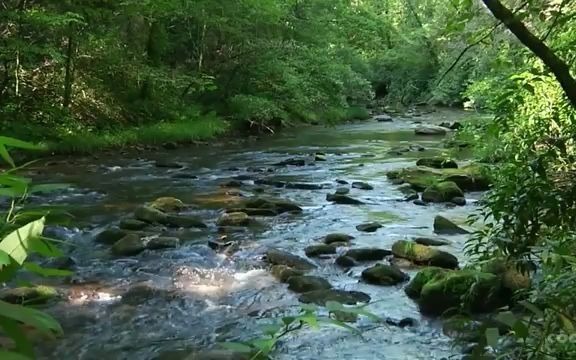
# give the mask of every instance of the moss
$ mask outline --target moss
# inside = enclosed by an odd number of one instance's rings
[[[440,315],[448,310],[452,309],[459,311],[463,310],[477,313],[480,312],[486,312],[494,310],[504,303],[501,294],[501,281],[499,277],[493,274],[472,270],[447,271],[443,276],[438,276],[425,283],[420,292],[420,296],[418,302],[420,309],[423,313],[433,315]]]
[[[416,299],[420,298],[420,294],[422,289],[427,283],[432,281],[436,278],[443,277],[448,270],[442,268],[434,267],[428,267],[418,272],[416,276],[412,280],[405,289],[406,294],[411,298]]]
[[[43,304],[57,297],[58,293],[56,289],[52,287],[38,285],[40,286],[23,287],[0,290],[0,300],[15,304],[21,304],[34,305]]]
[[[484,165],[476,164],[472,164],[456,169],[435,169],[421,166],[413,167],[392,171],[387,173],[388,178],[393,180],[402,181],[411,185],[414,190],[423,191],[429,187],[445,181],[450,181],[454,183],[461,189],[465,191],[479,191],[488,189],[492,181],[490,177],[489,168]]]
[[[424,190],[422,196],[422,200],[426,202],[447,202],[457,197],[464,197],[463,191],[459,188],[457,184],[451,181],[443,181],[430,186]]]
[[[162,197],[153,201],[150,206],[161,211],[166,212],[178,211],[184,208],[185,204],[180,200],[176,198],[172,197]]]
[[[428,265],[451,269],[458,268],[458,260],[454,255],[434,248],[408,241],[402,240],[394,243],[392,249],[393,254],[397,257],[407,259],[417,264],[424,265]]]

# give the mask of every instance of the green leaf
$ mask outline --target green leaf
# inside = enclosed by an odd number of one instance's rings
[[[270,324],[262,327],[262,332],[265,334],[272,336],[276,335],[283,327],[282,325],[278,324]]]
[[[34,360],[30,357],[24,356],[24,355],[13,352],[11,352],[0,350],[0,359],[7,360]]]
[[[69,276],[73,274],[73,272],[66,270],[57,269],[51,268],[45,268],[35,263],[29,262],[25,262],[23,265],[24,269],[37,274],[44,277],[62,277]]]
[[[524,339],[528,337],[529,333],[529,328],[521,321],[517,321],[513,328],[512,328],[517,337]]]
[[[35,237],[30,243],[29,252],[36,253],[45,257],[58,257],[63,255],[59,248],[52,244],[52,240],[42,236]]]
[[[359,335],[361,334],[361,331],[358,329],[343,322],[334,319],[328,318],[324,319],[322,319],[322,323],[326,323],[329,324],[346,329],[347,330]]]
[[[253,348],[245,344],[236,342],[225,342],[223,343],[219,343],[219,345],[228,350],[229,350],[241,353],[249,353],[253,352]]]
[[[62,334],[62,329],[56,320],[47,314],[35,309],[29,308],[19,305],[10,304],[0,300],[0,316],[2,316],[17,321],[34,328],[42,332],[50,333]]]
[[[15,167],[15,164],[12,158],[4,145],[0,143],[0,157],[2,157],[11,167]]]
[[[501,312],[494,318],[498,321],[510,327],[511,328],[513,328],[516,323],[518,322],[518,318],[512,313],[508,311],[506,312]]]
[[[31,246],[32,241],[33,241],[41,236],[44,226],[45,219],[41,217],[41,219],[31,222],[26,225],[21,227],[10,233],[0,241],[0,251],[2,251],[9,255],[15,262],[21,265],[23,264],[28,255],[28,250]]]
[[[486,341],[488,346],[495,348],[497,347],[498,343],[499,336],[499,332],[497,328],[487,328],[485,332]]]
[[[309,325],[312,329],[317,329],[319,328],[318,321],[316,314],[308,314],[307,312],[307,314],[300,316],[296,319],[298,320]]]
[[[25,355],[31,358],[34,358],[33,346],[20,326],[17,321],[6,317],[0,317],[0,325],[4,330],[7,335],[14,341],[15,346],[18,353]]]
[[[287,316],[282,318],[282,322],[283,322],[285,326],[288,326],[293,323],[296,319],[296,317],[291,316]]]
[[[530,311],[539,318],[541,319],[544,318],[544,314],[542,310],[541,310],[533,304],[527,301],[520,301],[520,304]]]
[[[276,344],[277,340],[275,339],[257,339],[252,342],[253,346],[260,350],[264,355],[268,355],[273,349]]]
[[[38,145],[28,142],[13,138],[4,136],[0,136],[0,144],[3,145],[16,148],[22,149],[33,150],[37,150],[42,149],[42,147]]]

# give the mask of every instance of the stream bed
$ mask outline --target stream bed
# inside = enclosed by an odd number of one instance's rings
[[[415,118],[398,118],[391,122],[368,121],[331,127],[309,127],[287,130],[277,135],[252,141],[137,153],[133,152],[55,161],[31,169],[32,174],[43,181],[72,184],[69,190],[32,198],[35,203],[64,207],[75,216],[74,226],[49,228],[49,235],[67,240],[74,245],[69,255],[75,260],[74,276],[58,286],[66,293],[65,299],[47,310],[60,321],[66,336],[42,348],[41,359],[117,360],[126,359],[180,359],[195,349],[209,349],[219,342],[245,340],[259,335],[260,325],[298,310],[298,297],[268,272],[262,258],[267,248],[274,247],[305,257],[303,249],[330,233],[345,233],[354,236],[352,247],[376,247],[389,249],[396,240],[433,236],[433,218],[439,214],[462,221],[475,210],[474,199],[481,197],[479,193],[467,194],[468,204],[462,207],[434,204],[419,206],[403,200],[404,196],[386,177],[387,171],[413,166],[417,158],[445,153],[441,136],[418,136],[414,134],[415,121],[436,124],[461,120],[470,114],[456,111],[438,110]],[[320,330],[304,330],[290,335],[280,343],[277,359],[458,359],[463,352],[443,333],[440,321],[421,316],[415,303],[404,294],[403,285],[391,286],[370,285],[360,281],[361,271],[373,263],[366,263],[347,271],[335,265],[333,258],[310,260],[319,266],[312,273],[328,280],[335,288],[366,292],[373,301],[367,309],[382,318],[400,319],[414,318],[417,324],[403,328],[379,323],[363,317],[354,325],[361,331],[359,335],[337,328],[323,326]],[[137,207],[162,196],[171,196],[191,205],[189,213],[199,217],[208,225],[208,229],[172,230],[172,235],[180,239],[181,245],[175,249],[147,250],[135,256],[115,257],[110,254],[110,246],[94,243],[97,234],[131,215]],[[230,198],[263,195],[292,200],[303,208],[303,213],[259,218],[260,226],[222,234],[215,223]],[[337,205],[326,200],[326,195],[341,186],[335,180],[368,182],[374,190],[351,188],[349,196],[365,202],[361,205]],[[303,190],[253,184],[258,179],[304,183],[323,184],[322,189]],[[463,265],[466,261],[462,251],[466,235],[447,236],[452,244],[439,248],[457,256]],[[235,243],[234,251],[214,251],[207,242],[226,240]],[[371,221],[380,222],[384,226],[374,233],[358,232],[356,225]],[[305,166],[273,165],[290,158],[311,158]],[[240,188],[227,188],[220,185],[235,179],[242,182]],[[393,152],[389,150],[409,146],[423,151]],[[412,277],[418,269],[407,270]]]

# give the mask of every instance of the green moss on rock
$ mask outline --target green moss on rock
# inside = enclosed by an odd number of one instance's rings
[[[448,202],[455,198],[464,198],[464,192],[459,188],[457,184],[451,181],[443,181],[430,186],[423,191],[422,196],[422,200],[426,202],[432,202],[437,203],[444,202]]]
[[[459,267],[457,258],[453,255],[444,251],[443,251],[413,242],[404,240],[402,240],[394,243],[392,247],[392,253],[397,257],[407,259],[419,265],[426,265],[452,269]]]

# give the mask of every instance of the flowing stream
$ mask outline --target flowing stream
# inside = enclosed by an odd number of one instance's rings
[[[297,297],[267,272],[261,258],[267,247],[276,247],[303,256],[305,247],[317,243],[325,234],[339,232],[354,235],[353,247],[377,247],[389,249],[395,241],[420,236],[432,236],[433,217],[440,213],[461,221],[475,209],[474,200],[481,194],[468,194],[468,206],[452,207],[442,204],[419,206],[401,200],[405,196],[385,176],[387,171],[414,165],[416,158],[443,153],[442,137],[414,135],[415,120],[430,123],[461,120],[468,113],[438,110],[415,118],[399,118],[392,122],[369,121],[332,127],[310,127],[289,130],[259,140],[138,153],[132,152],[55,161],[32,169],[32,174],[43,181],[70,183],[70,190],[34,197],[35,203],[62,206],[75,215],[74,227],[52,227],[48,234],[70,241],[74,246],[70,254],[76,262],[74,276],[58,286],[66,293],[65,299],[48,309],[63,325],[65,336],[42,349],[41,359],[144,359],[177,359],[194,349],[206,349],[221,341],[242,340],[258,335],[260,325],[298,309]],[[440,321],[420,316],[415,303],[404,294],[403,285],[389,287],[370,285],[360,282],[360,274],[370,263],[345,271],[334,265],[333,259],[315,259],[319,267],[313,273],[329,280],[336,288],[363,291],[372,297],[371,312],[383,318],[401,319],[408,317],[417,319],[417,325],[403,328],[381,324],[363,317],[354,325],[362,332],[362,336],[337,328],[323,327],[319,330],[303,330],[285,338],[279,346],[278,359],[452,359],[461,357],[461,351],[442,331]],[[94,243],[94,235],[132,214],[136,207],[162,196],[172,196],[193,205],[190,213],[201,217],[210,227],[205,230],[173,230],[183,243],[176,249],[146,251],[136,256],[119,258],[110,255],[109,246]],[[302,214],[260,219],[263,225],[227,235],[227,239],[240,244],[235,252],[216,252],[207,246],[208,241],[220,238],[215,222],[229,198],[240,195],[250,196],[261,193],[297,202],[305,209]],[[337,179],[369,182],[375,190],[351,189],[350,196],[364,201],[366,205],[338,205],[326,201],[326,194],[338,187]],[[253,179],[271,178],[304,183],[326,184],[324,189],[302,190],[253,185]],[[323,152],[327,161],[318,161],[306,166],[273,166],[277,161]],[[448,236],[453,245],[440,248],[455,254],[464,264],[463,248],[465,236]],[[367,221],[379,221],[385,226],[374,233],[360,233],[354,226]],[[238,190],[218,186],[239,176],[246,181]],[[391,154],[390,149],[417,144],[426,150]],[[155,166],[156,161],[180,163],[184,168],[163,168]],[[414,269],[407,272],[412,276],[418,271]]]

